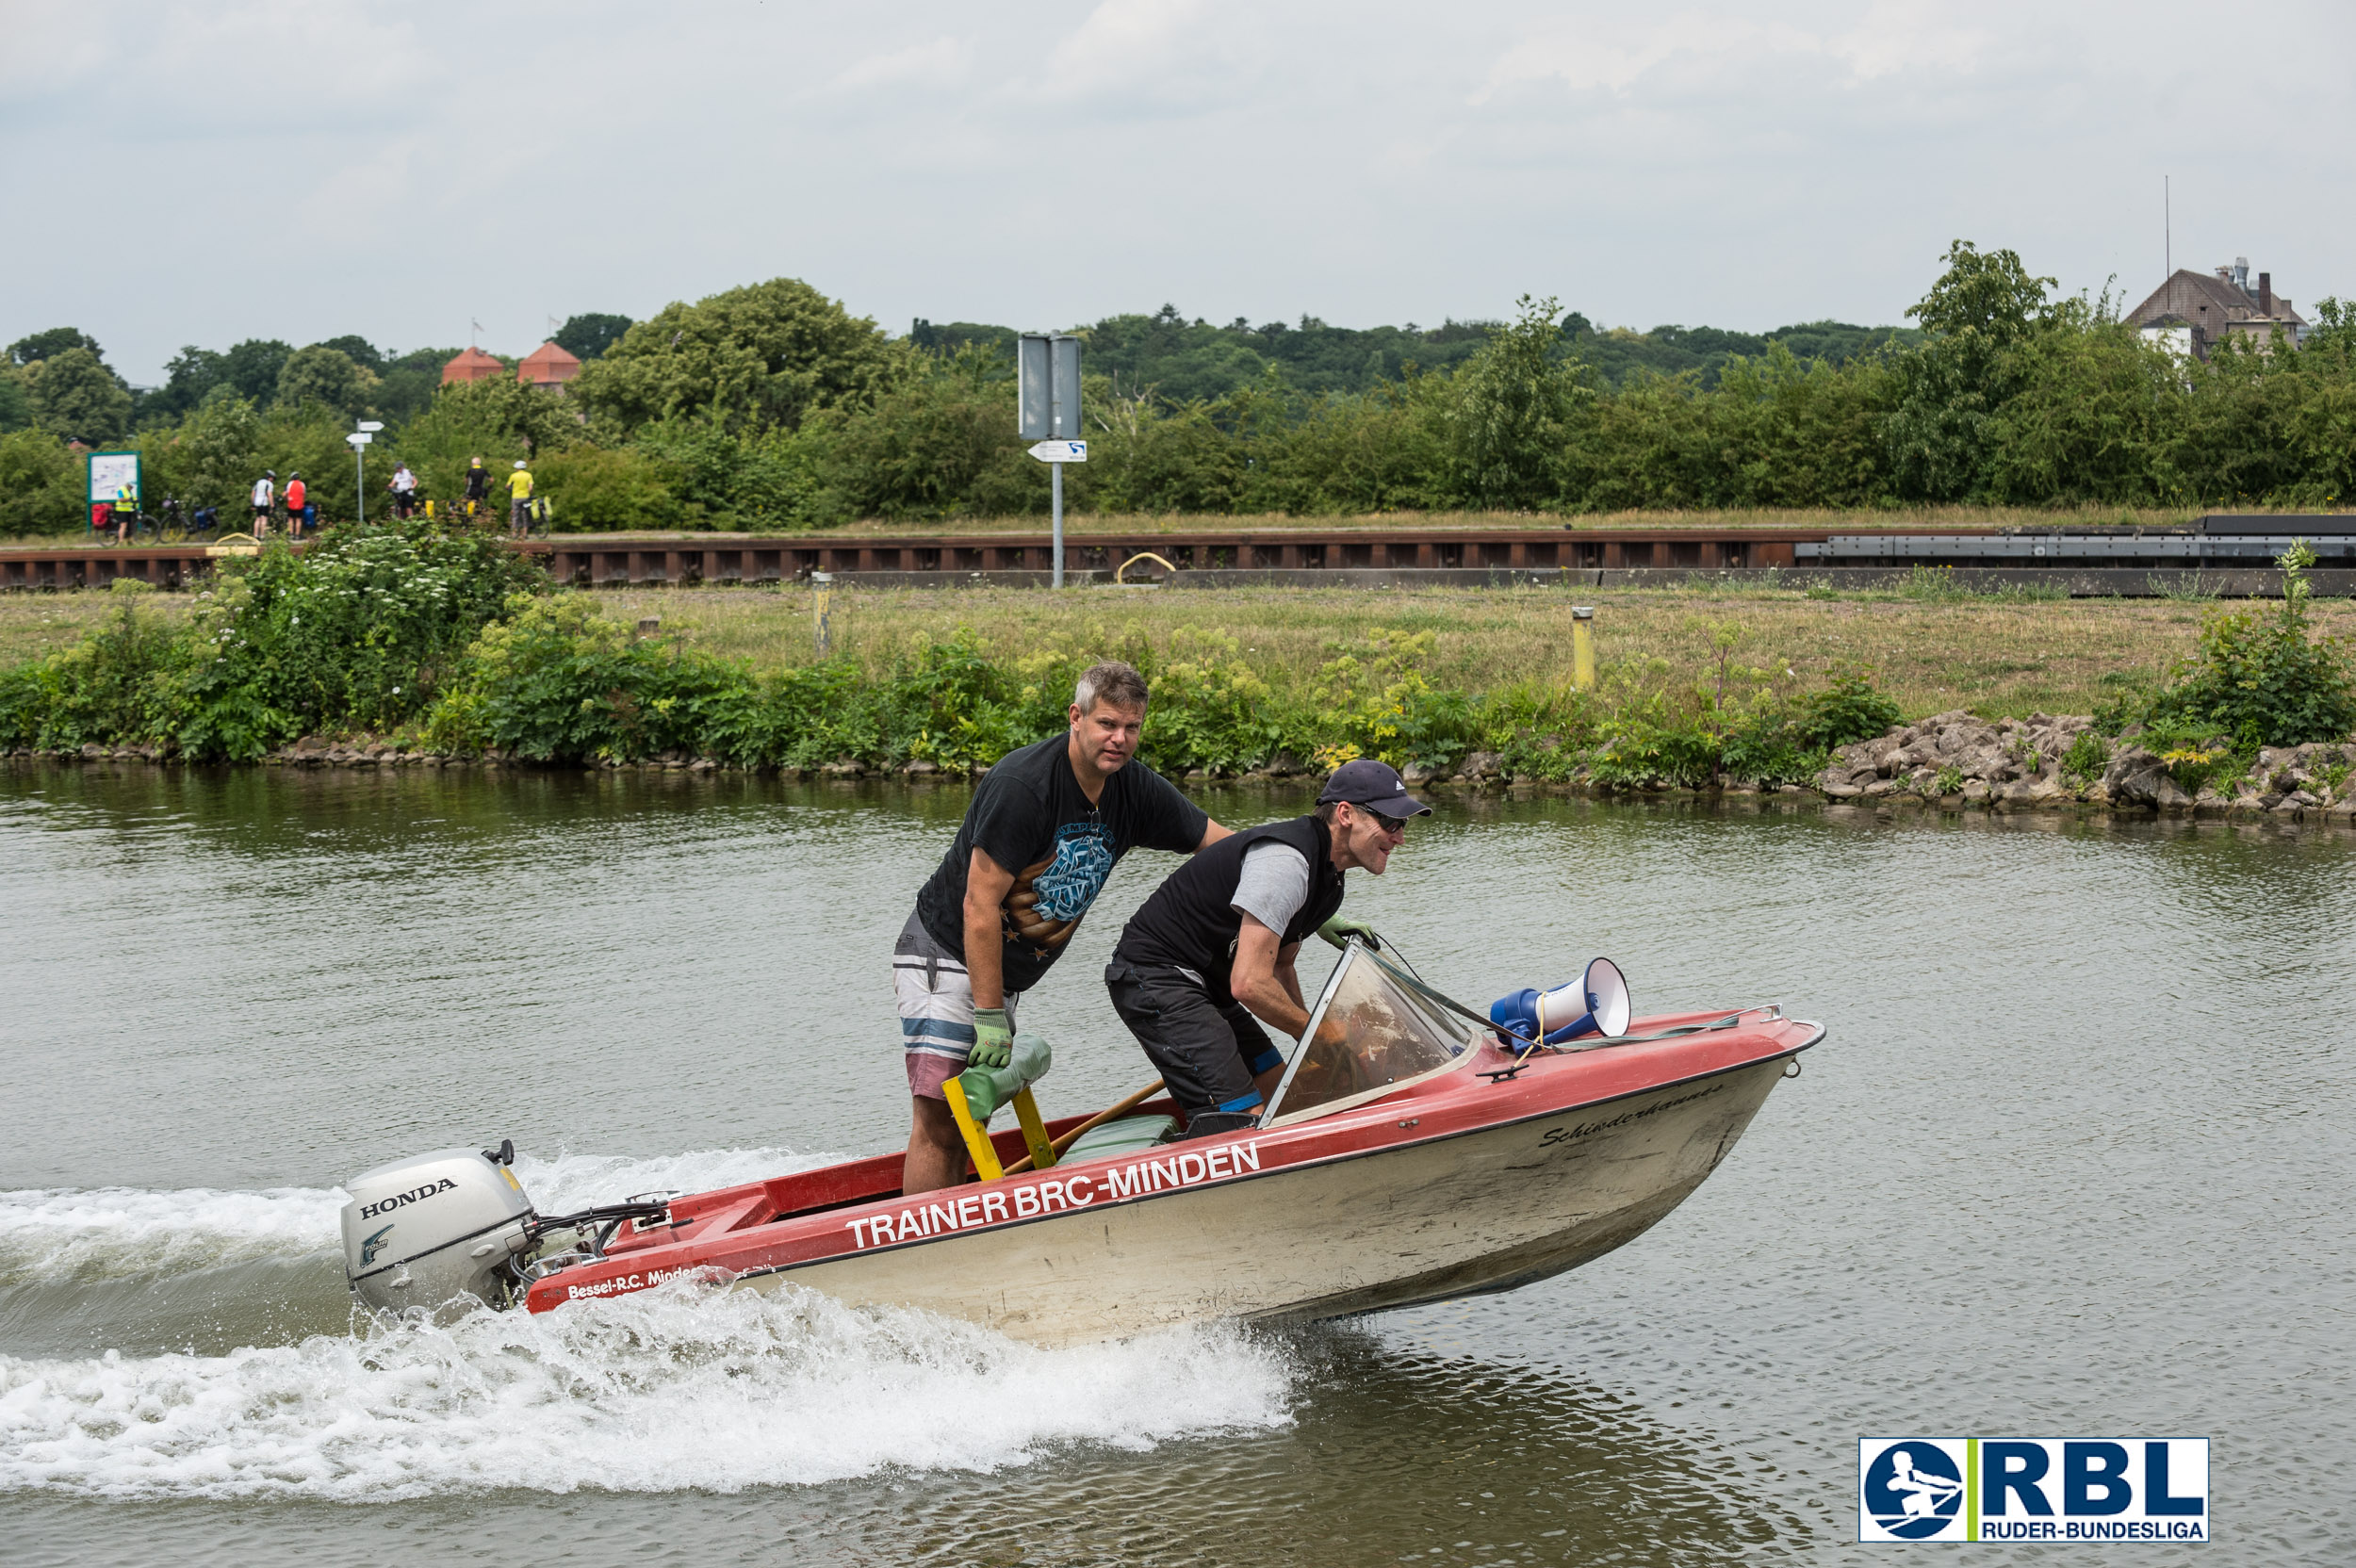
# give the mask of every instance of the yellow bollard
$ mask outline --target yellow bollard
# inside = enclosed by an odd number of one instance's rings
[[[1593,626],[1595,612],[1592,607],[1573,607],[1573,682],[1576,690],[1591,690],[1595,684],[1595,662]]]
[[[952,1110],[979,1178],[984,1182],[997,1181],[1003,1174],[1003,1168],[986,1131],[973,1120],[959,1080],[952,1076],[944,1085],[944,1098]]]

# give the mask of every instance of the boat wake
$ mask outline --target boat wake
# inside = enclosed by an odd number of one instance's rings
[[[986,1470],[1030,1463],[1074,1444],[1138,1449],[1196,1433],[1288,1422],[1297,1373],[1284,1348],[1224,1325],[1181,1330],[1112,1345],[1045,1350],[962,1323],[903,1310],[852,1309],[806,1290],[764,1295],[681,1280],[639,1295],[544,1315],[478,1311],[446,1323],[368,1324],[220,1351],[0,1357],[0,1488],[144,1498],[286,1496],[368,1502],[487,1489],[660,1491],[811,1484],[898,1468]],[[0,1295],[66,1300],[166,1269],[204,1269],[248,1283],[326,1270],[339,1295],[335,1189],[99,1191],[0,1193]],[[521,1167],[529,1187],[550,1205],[589,1204],[657,1188],[702,1189],[818,1163],[777,1151],[711,1152],[642,1161],[574,1156]]]
[[[286,1187],[249,1191],[193,1188],[162,1191],[116,1187],[89,1189],[23,1189],[0,1191],[0,1287],[38,1282],[99,1281],[265,1261],[289,1261],[315,1254],[333,1255],[338,1245],[337,1219],[346,1196],[337,1188]],[[546,1160],[518,1156],[518,1177],[554,1213],[649,1191],[699,1191],[813,1168],[843,1157],[764,1149],[744,1151],[697,1151],[655,1157],[566,1155]]]

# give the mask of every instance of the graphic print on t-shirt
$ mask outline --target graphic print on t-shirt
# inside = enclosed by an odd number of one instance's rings
[[[1020,939],[1046,951],[1061,947],[1106,882],[1116,859],[1107,827],[1099,821],[1065,823],[1056,830],[1055,851],[1049,858],[1023,870],[1014,880],[1006,901],[1006,923]]]

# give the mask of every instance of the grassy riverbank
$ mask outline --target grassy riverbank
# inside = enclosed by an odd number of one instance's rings
[[[1881,732],[1911,711],[2092,710],[2113,733],[2153,722],[2198,749],[2341,740],[2356,720],[2342,605],[2319,627],[2300,571],[2272,612],[2168,601],[2100,604],[1960,593],[1928,571],[1886,596],[1716,587],[1598,595],[1598,681],[1572,687],[1573,596],[1560,589],[1372,591],[1129,589],[834,590],[824,655],[815,644],[816,591],[806,587],[607,594],[552,590],[537,568],[481,535],[448,536],[421,524],[330,532],[303,556],[273,546],[188,598],[122,580],[96,602],[41,597],[13,606],[34,659],[0,664],[0,746],[251,760],[303,737],[372,736],[410,749],[584,763],[693,756],[753,767],[963,772],[1058,727],[1075,676],[1101,657],[1128,659],[1154,683],[1148,762],[1211,775],[1325,768],[1352,756],[1380,756],[1405,768],[1627,787],[1729,778],[1782,783],[1814,776],[1834,747]],[[2200,667],[2162,692],[2180,655],[2198,647]]]
[[[1008,660],[1045,646],[1080,646],[1135,633],[1164,648],[1184,633],[1229,635],[1272,681],[1305,681],[1337,649],[1386,629],[1433,634],[1425,674],[1437,686],[1473,693],[1568,678],[1573,602],[1595,606],[1598,653],[1604,671],[1698,680],[1714,665],[1719,629],[1736,628],[1740,662],[1790,669],[1804,682],[1820,683],[1836,663],[1862,664],[1909,716],[1964,707],[1991,719],[2040,711],[2084,713],[2194,651],[2205,605],[2172,600],[2034,600],[1855,593],[1803,595],[1787,590],[1587,590],[1575,596],[1556,589],[1334,591],[1271,589],[1193,591],[1085,589],[1056,597],[1038,590],[978,589],[836,590],[828,614],[835,649],[875,675],[918,645],[970,629],[993,656]],[[810,592],[790,587],[778,592],[629,590],[598,596],[620,618],[653,617],[693,645],[776,669],[813,662]],[[2356,600],[2317,601],[2314,620],[2320,632],[2356,636]]]
[[[1745,663],[1779,659],[1798,676],[1820,680],[1837,660],[1864,664],[1909,716],[1961,707],[1989,718],[2092,710],[2137,678],[2151,678],[2194,650],[2205,605],[2176,600],[2020,600],[1981,596],[1715,589],[1585,591],[1579,599],[1597,607],[1598,653],[1606,667],[1654,667],[1697,678],[1713,658],[1715,627],[1738,627]],[[943,640],[967,627],[997,659],[1137,634],[1164,648],[1181,632],[1229,634],[1272,679],[1304,680],[1341,645],[1386,629],[1433,633],[1429,679],[1465,692],[1562,679],[1570,665],[1570,596],[1557,589],[1339,591],[1268,589],[1194,591],[1075,589],[1059,597],[1035,589],[836,590],[829,617],[835,651],[876,676],[920,643]],[[773,671],[815,662],[810,590],[790,585],[777,591],[632,589],[597,596],[606,613],[630,623],[652,616],[688,646]],[[0,596],[0,669],[66,649],[101,627],[123,602],[106,592]],[[2316,600],[2312,613],[2318,632],[2356,638],[2356,600]],[[191,595],[142,595],[141,612],[172,625],[187,616]]]

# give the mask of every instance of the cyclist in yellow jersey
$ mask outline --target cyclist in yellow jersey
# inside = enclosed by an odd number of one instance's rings
[[[533,478],[523,460],[517,460],[507,482],[511,491],[511,510],[510,514],[511,537],[523,538],[528,531],[530,502],[533,493]]]

